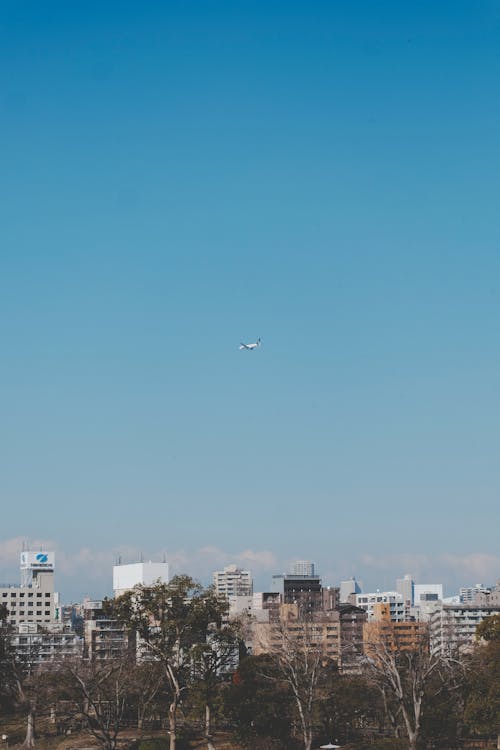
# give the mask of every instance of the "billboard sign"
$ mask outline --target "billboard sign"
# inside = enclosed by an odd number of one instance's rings
[[[21,570],[26,570],[53,571],[54,567],[55,557],[54,552],[34,551],[23,551],[21,554],[21,562],[20,564]]]

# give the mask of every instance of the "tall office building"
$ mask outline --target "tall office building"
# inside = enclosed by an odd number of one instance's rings
[[[222,571],[215,571],[213,574],[213,582],[216,595],[229,597],[240,596],[251,597],[253,594],[253,579],[250,571],[241,569],[234,565],[230,565],[225,567]]]
[[[272,591],[280,593],[283,604],[297,604],[299,608],[299,617],[312,614],[312,612],[321,610],[323,602],[322,597],[321,577],[314,573],[314,564],[302,561],[296,564],[297,567],[292,566],[291,572],[285,574],[273,575],[272,580]],[[308,570],[309,573],[293,572],[296,570]]]
[[[33,623],[46,627],[57,622],[59,596],[54,590],[54,580],[55,558],[54,552],[23,550],[20,557],[21,584],[5,584],[0,586],[0,603],[6,605],[9,625],[17,626],[23,623]]]

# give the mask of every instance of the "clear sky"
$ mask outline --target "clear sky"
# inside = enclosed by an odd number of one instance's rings
[[[294,558],[313,559],[329,585],[354,574],[369,587],[393,588],[396,577],[411,572],[418,581],[442,580],[450,594],[458,584],[491,583],[500,575],[499,535],[500,217],[500,6],[497,0],[426,2],[317,1],[67,2],[3,0],[0,11],[1,255],[0,276],[0,578],[15,578],[21,539],[55,547],[58,557],[58,583],[66,598],[109,591],[113,557],[159,559],[165,551],[174,571],[188,571],[208,582],[211,570],[232,561],[252,568],[262,588]],[[258,352],[238,351],[238,344],[262,336]]]

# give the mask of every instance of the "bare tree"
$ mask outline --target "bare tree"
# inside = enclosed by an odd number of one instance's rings
[[[313,738],[315,706],[322,693],[322,678],[329,661],[326,652],[326,646],[322,633],[322,628],[315,625],[314,621],[299,620],[295,613],[290,611],[272,626],[270,642],[266,646],[269,657],[276,669],[277,679],[287,684],[291,691],[297,711],[304,750],[311,750]]]
[[[371,640],[366,644],[367,652],[365,667],[368,676],[381,693],[386,714],[397,736],[403,732],[407,739],[409,750],[416,750],[422,728],[422,713],[424,698],[429,696],[432,691],[436,696],[445,684],[449,686],[451,661],[430,652],[428,633],[424,631],[414,638],[411,645],[407,644],[403,647],[392,637],[388,637],[387,629],[374,629],[371,634]]]
[[[133,673],[129,659],[118,658],[112,661],[97,662],[93,661],[89,662],[79,661],[65,667],[65,683],[61,682],[61,694],[73,707],[73,714],[81,719],[87,732],[93,736],[104,750],[115,750],[119,733],[122,728],[127,707],[132,699],[135,686]]]

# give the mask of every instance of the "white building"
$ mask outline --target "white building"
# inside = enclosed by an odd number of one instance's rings
[[[247,596],[251,597],[253,593],[253,582],[251,572],[247,570],[243,570],[234,565],[230,565],[225,567],[222,571],[215,571],[213,574],[213,583],[216,595],[229,597],[234,596]]]
[[[113,590],[116,597],[132,589],[137,585],[151,586],[157,582],[168,583],[169,577],[168,562],[161,562],[161,563],[149,561],[129,564],[120,564],[113,566]]]
[[[460,651],[469,650],[474,645],[477,626],[487,617],[500,613],[500,606],[487,606],[472,604],[442,605],[437,606],[431,615],[429,625],[431,648],[431,652],[447,655]]]
[[[26,550],[21,553],[20,560],[21,584],[0,584],[0,604],[4,604],[7,608],[9,624],[17,627],[22,623],[32,623],[47,627],[57,624],[57,617],[59,597],[54,590],[54,580],[55,558],[54,552],[36,551]]]
[[[394,622],[400,622],[406,620],[406,611],[405,602],[401,594],[396,591],[388,591],[384,592],[376,591],[378,592],[356,594],[356,605],[367,612],[369,620],[373,619],[375,605],[381,603],[389,604],[390,610],[390,619]]]
[[[418,607],[422,602],[439,601],[443,601],[443,584],[430,583],[428,584],[414,584],[414,606]]]
[[[466,604],[470,603],[474,603],[478,594],[491,594],[491,588],[487,587],[480,583],[476,583],[475,586],[467,587],[460,587],[459,594],[460,602]]]

